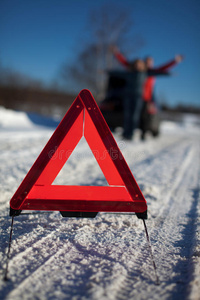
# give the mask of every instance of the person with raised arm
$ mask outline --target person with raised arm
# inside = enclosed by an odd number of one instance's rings
[[[116,58],[128,71],[133,72],[139,72],[141,76],[137,76],[138,78],[133,84],[133,89],[135,92],[134,94],[132,90],[132,100],[130,99],[131,95],[125,97],[124,106],[124,135],[123,133],[124,138],[131,139],[132,137],[133,130],[137,128],[139,124],[141,116],[142,111],[146,110],[147,103],[154,101],[153,96],[153,91],[155,83],[155,76],[160,75],[168,75],[169,69],[177,64],[182,61],[183,57],[182,55],[177,55],[174,59],[167,63],[159,67],[155,68],[153,66],[153,57],[148,57],[143,61],[139,59],[132,61],[127,60],[126,58],[119,50],[116,46],[112,46],[111,49],[113,53]],[[143,68],[139,67],[136,67],[135,62],[137,61],[141,62],[138,64],[144,64]],[[145,128],[142,134],[143,138],[145,133]],[[132,121],[130,115],[132,113]],[[125,129],[129,127],[129,130]],[[135,105],[132,103],[135,102]],[[134,106],[134,108],[130,109]]]

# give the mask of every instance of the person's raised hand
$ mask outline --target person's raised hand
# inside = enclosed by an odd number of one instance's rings
[[[184,56],[182,55],[176,55],[175,57],[175,61],[178,63],[180,63],[184,58]]]

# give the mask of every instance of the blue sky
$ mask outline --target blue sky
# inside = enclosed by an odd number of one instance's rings
[[[75,61],[77,54],[81,47],[81,42],[87,37],[88,19],[89,14],[92,9],[97,9],[109,1],[100,0],[76,0],[72,1],[62,0],[0,0],[0,61],[3,66],[12,68],[18,71],[29,75],[37,79],[41,79],[47,84],[55,80],[58,75],[61,65],[66,61],[70,62]],[[156,94],[164,96],[167,102],[171,105],[175,105],[178,103],[200,106],[200,78],[199,74],[200,66],[200,24],[199,20],[200,10],[200,0],[138,0],[127,0],[119,1],[110,1],[114,5],[119,4],[130,12],[134,21],[133,34],[133,44],[135,34],[141,35],[145,41],[145,45],[136,55],[143,57],[147,55],[153,55],[156,66],[173,58],[175,54],[181,53],[185,56],[185,60],[174,69],[172,77],[158,79],[156,83]]]

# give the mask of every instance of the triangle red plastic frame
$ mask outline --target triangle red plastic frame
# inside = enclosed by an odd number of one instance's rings
[[[98,212],[102,211],[113,212],[132,212],[141,213],[147,211],[147,205],[144,197],[118,147],[111,132],[98,107],[89,90],[82,90],[79,94],[62,120],[46,145],[10,201],[10,207],[15,210],[48,210],[65,211],[88,212]],[[68,186],[52,185],[54,180],[73,151],[80,140],[84,136],[98,163],[108,182],[108,186]]]

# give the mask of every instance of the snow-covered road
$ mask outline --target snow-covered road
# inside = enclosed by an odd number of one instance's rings
[[[160,285],[155,285],[155,275],[142,221],[133,214],[99,213],[95,219],[62,218],[59,212],[54,212],[38,214],[22,214],[14,219],[14,231],[9,266],[9,281],[3,281],[3,271],[5,266],[11,219],[9,215],[9,201],[51,135],[53,130],[45,127],[33,125],[28,119],[25,114],[7,111],[2,108],[0,112],[0,196],[0,211],[1,233],[0,256],[1,265],[0,278],[0,299],[74,299],[125,299],[200,299],[198,292],[200,288],[200,218],[199,195],[200,153],[200,130],[197,126],[186,123],[178,124],[166,122],[162,123],[162,135],[157,139],[149,138],[143,143],[136,136],[133,142],[125,142],[121,140],[119,134],[115,134],[116,140],[126,160],[148,203],[148,218],[146,222],[150,236],[160,281]],[[106,181],[86,142],[82,139],[53,184],[98,185],[106,185]]]

